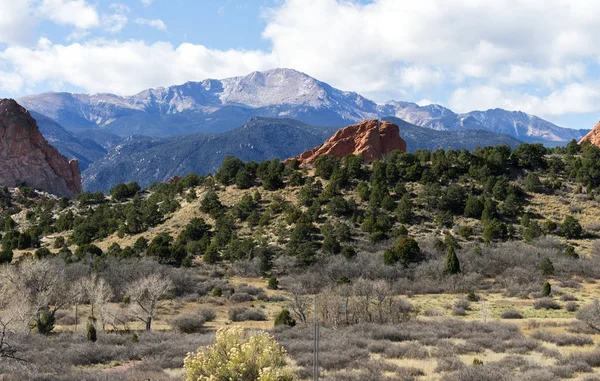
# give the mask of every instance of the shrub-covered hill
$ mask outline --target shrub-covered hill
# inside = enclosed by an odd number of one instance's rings
[[[412,153],[394,152],[385,159],[366,167],[358,157],[343,158],[321,157],[312,169],[299,168],[295,162],[284,164],[277,160],[255,163],[228,157],[213,178],[191,174],[175,182],[155,184],[143,192],[136,183],[117,185],[107,197],[101,193],[83,193],[73,201],[53,199],[24,190],[2,193],[3,233],[3,250],[35,250],[50,243],[49,249],[73,260],[86,253],[90,245],[97,245],[110,255],[123,251],[125,256],[141,254],[129,244],[141,236],[161,247],[150,246],[145,255],[158,255],[162,261],[188,264],[199,256],[211,262],[243,258],[258,249],[272,251],[273,255],[286,254],[304,266],[314,263],[319,257],[344,253],[348,255],[366,248],[401,250],[395,243],[431,236],[441,239],[449,238],[476,245],[518,240],[529,242],[543,236],[554,237],[564,244],[564,251],[573,254],[590,254],[597,229],[597,192],[600,181],[600,148],[588,145],[581,149],[574,143],[565,148],[549,150],[538,144],[524,144],[513,150],[507,146],[490,147],[473,151],[419,151]],[[422,257],[417,255],[409,261],[420,261]],[[49,242],[50,237],[57,237],[56,242]]]
[[[329,380],[373,379],[504,380],[572,378],[599,368],[597,350],[592,350],[600,307],[592,302],[600,275],[600,251],[597,243],[598,187],[600,183],[600,148],[572,143],[568,147],[549,150],[540,145],[502,146],[468,151],[396,152],[366,167],[357,156],[341,160],[322,156],[311,169],[275,160],[255,164],[228,157],[214,176],[188,175],[170,183],[158,183],[143,191],[136,183],[120,184],[107,194],[83,193],[74,200],[60,199],[25,188],[0,190],[2,262],[12,264],[0,267],[0,288],[5,296],[0,307],[0,322],[12,315],[7,343],[18,342],[16,354],[32,362],[35,367],[0,364],[0,373],[16,374],[15,379],[55,379],[66,380],[89,379],[180,379],[184,355],[215,340],[204,331],[231,325],[267,329],[277,322],[289,327],[276,327],[271,333],[285,348],[298,380],[310,379],[310,344],[307,325],[312,314],[312,295],[318,295],[323,371]],[[502,319],[520,319],[522,323],[508,324]],[[88,319],[84,333],[81,319]],[[150,305],[150,312],[138,308]]]

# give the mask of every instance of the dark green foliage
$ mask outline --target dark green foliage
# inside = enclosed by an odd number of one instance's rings
[[[337,157],[325,155],[319,157],[314,161],[315,174],[320,177],[328,181],[333,174],[340,166],[340,161]]]
[[[579,145],[575,139],[573,139],[567,144],[566,148],[566,152],[570,155],[574,155],[580,152],[580,150],[581,150]]]
[[[522,144],[517,147],[513,151],[511,156],[514,164],[521,168],[531,169],[532,170],[545,168],[546,162],[544,157],[547,151],[545,147],[540,143],[534,144]]]
[[[41,259],[52,255],[51,251],[49,249],[45,248],[38,248],[34,253],[34,254],[37,259]]]
[[[7,216],[4,218],[3,231],[7,232],[15,229],[17,225],[15,221],[9,216]]]
[[[216,192],[210,190],[205,196],[201,202],[201,206],[200,208],[202,212],[208,213],[211,217],[215,218],[219,216],[220,214],[224,212],[225,208],[221,203],[218,196]]]
[[[125,184],[124,183],[118,184],[110,190],[110,194],[113,199],[118,201],[122,201],[132,197],[139,193],[141,189],[137,182],[133,182]]]
[[[351,246],[344,246],[341,251],[341,255],[348,259],[352,259],[352,258],[356,257],[357,254],[355,249]]]
[[[98,246],[91,244],[85,244],[78,246],[78,247],[75,252],[75,255],[80,258],[82,258],[86,256],[91,256],[93,257],[100,256],[104,253],[103,252]]]
[[[277,278],[275,277],[270,277],[268,280],[267,288],[272,290],[276,290],[279,289],[279,282]]]
[[[570,245],[566,245],[562,252],[563,255],[569,257],[576,259],[580,257],[579,256],[576,252],[574,247]]]
[[[250,171],[245,168],[242,168],[237,174],[235,178],[235,183],[238,189],[247,189],[253,186],[255,182],[256,178],[256,174]]]
[[[462,227],[461,225],[458,231],[458,234],[462,237],[466,239],[469,239],[473,234],[473,229],[471,226],[467,225],[463,225]]]
[[[453,246],[449,246],[447,250],[447,254],[445,264],[445,272],[448,274],[452,275],[457,274],[461,272],[460,263],[455,251],[455,249]]]
[[[572,239],[581,237],[583,230],[577,219],[572,216],[566,216],[561,225],[561,231],[564,236]]]
[[[542,275],[547,276],[553,275],[555,270],[554,266],[552,262],[549,258],[543,258],[540,263],[539,267],[542,273]]]
[[[272,261],[274,256],[274,252],[270,247],[266,246],[260,246],[257,250],[257,254],[256,254],[259,259],[259,270],[263,276],[270,272],[274,266]]]
[[[462,214],[465,208],[466,193],[463,187],[457,184],[453,184],[448,186],[441,198],[440,205],[440,209],[444,211],[448,211],[454,214]]]
[[[480,298],[474,291],[470,291],[467,295],[467,300],[471,302],[477,302],[481,299]]]
[[[0,249],[0,264],[4,264],[11,263],[13,258],[13,252],[12,250],[7,248],[2,248],[4,249]]]
[[[551,286],[549,282],[547,281],[543,283],[542,288],[542,294],[545,298],[546,297],[550,296],[551,292]]]
[[[296,325],[296,321],[293,319],[289,310],[285,308],[283,308],[280,312],[275,319],[274,324],[275,326],[284,325],[291,327],[293,327]]]
[[[261,171],[260,165],[259,168],[259,172],[256,173],[263,179],[263,188],[266,190],[273,191],[278,189],[283,188],[284,184],[283,180],[283,176],[285,168],[285,165],[278,160],[280,159],[275,159],[270,162],[265,162],[269,164]]]
[[[510,193],[505,199],[500,206],[502,214],[508,217],[516,217],[520,213],[521,207],[521,203],[516,194]]]
[[[231,185],[236,181],[236,177],[239,171],[243,169],[245,165],[241,160],[232,156],[226,156],[219,170],[215,174],[215,179],[225,185]]]
[[[51,311],[47,308],[46,308],[40,312],[36,320],[36,329],[39,334],[46,335],[50,334],[53,331],[55,322],[55,311]]]
[[[530,242],[534,239],[541,236],[543,233],[541,228],[537,222],[532,220],[530,220],[523,233],[523,239],[528,242]]]
[[[221,297],[223,295],[223,291],[222,291],[221,287],[218,286],[214,287],[210,294],[215,297]]]
[[[95,326],[96,322],[96,318],[94,316],[90,316],[88,317],[87,328],[87,332],[86,336],[88,341],[92,342],[96,342],[97,340],[97,334]]]
[[[470,195],[467,197],[463,214],[467,217],[481,219],[484,208],[484,204],[480,197]]]
[[[538,193],[542,191],[543,187],[543,186],[538,176],[534,173],[529,173],[526,178],[525,181],[525,189],[528,191]]]
[[[486,221],[495,219],[497,216],[497,209],[496,204],[494,200],[490,198],[486,198],[484,202],[484,208],[481,217],[482,220]]]
[[[395,212],[396,217],[399,222],[405,224],[410,224],[414,218],[414,214],[412,208],[412,204],[408,195],[404,194],[398,203]]]
[[[450,211],[445,211],[440,213],[435,217],[435,221],[439,226],[448,228],[452,228],[454,224],[454,220],[453,216]]]
[[[353,213],[355,206],[343,197],[338,195],[332,198],[327,205],[327,210],[329,214],[340,217],[349,215]]]
[[[493,219],[486,222],[483,233],[483,237],[486,242],[488,242],[504,238],[507,234],[507,229],[506,225],[502,222],[496,219]]]
[[[384,264],[388,265],[392,265],[399,262],[406,266],[410,263],[419,261],[421,252],[420,248],[418,244],[413,238],[407,237],[401,237],[397,239],[394,247],[385,251],[383,259],[384,259]]]
[[[381,213],[376,214],[370,213],[365,219],[361,227],[364,232],[370,233],[369,237],[372,242],[383,240],[387,238],[393,225],[393,221],[387,214]]]
[[[208,235],[211,228],[211,226],[205,222],[205,220],[201,218],[193,218],[187,226],[182,230],[177,239],[177,243],[181,245],[185,245],[191,242],[199,241],[207,235]]]
[[[137,253],[135,254],[141,254],[145,252],[148,248],[148,242],[146,238],[142,237],[141,237],[136,240],[136,241],[133,246],[133,250]]]
[[[323,241],[322,248],[323,251],[330,254],[339,254],[341,251],[341,246],[339,242],[335,236],[331,235],[326,235]]]

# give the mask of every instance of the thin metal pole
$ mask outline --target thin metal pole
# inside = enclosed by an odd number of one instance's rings
[[[317,297],[315,293],[314,300],[314,342],[313,365],[313,380],[318,381],[319,371],[318,359],[319,359],[318,353],[319,351],[319,330],[317,314]]]

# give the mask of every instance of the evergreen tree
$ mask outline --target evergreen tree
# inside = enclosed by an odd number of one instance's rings
[[[285,325],[290,327],[294,327],[296,325],[296,321],[292,318],[289,310],[285,308],[283,308],[279,314],[277,316],[274,322],[274,326]]]
[[[582,234],[583,230],[581,226],[577,220],[572,216],[566,216],[561,226],[561,231],[565,237],[570,238],[579,238]]]
[[[445,264],[445,272],[448,274],[452,275],[460,273],[461,271],[459,260],[456,254],[454,246],[448,246],[446,259]]]
[[[553,275],[555,270],[555,269],[552,262],[549,258],[544,258],[540,263],[540,269],[543,275],[546,276]]]
[[[97,332],[95,326],[96,322],[96,318],[93,316],[89,316],[87,324],[87,340],[91,342],[96,342],[97,338]]]
[[[543,283],[542,288],[542,295],[546,297],[551,295],[551,286],[549,282],[547,281]]]

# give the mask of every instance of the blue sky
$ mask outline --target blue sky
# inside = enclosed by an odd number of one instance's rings
[[[297,69],[343,90],[355,91],[375,101],[406,100],[421,104],[438,103],[459,112],[497,107],[528,112],[566,127],[591,128],[600,118],[599,44],[600,26],[595,17],[600,11],[600,3],[586,0],[499,0],[492,2],[481,0],[422,0],[415,2],[391,0],[17,0],[0,0],[0,96],[16,97],[47,91],[108,92],[127,95],[149,88],[205,79],[244,75],[256,70],[286,67]]]

